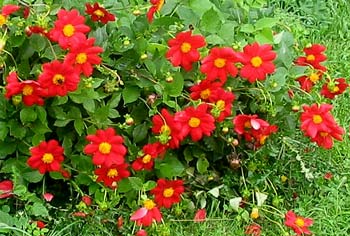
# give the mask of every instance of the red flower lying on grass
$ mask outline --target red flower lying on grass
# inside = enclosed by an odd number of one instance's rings
[[[117,187],[117,183],[121,180],[130,176],[130,172],[127,170],[128,166],[128,164],[124,163],[119,165],[115,164],[112,165],[108,167],[102,166],[100,168],[96,169],[94,173],[98,176],[97,181],[98,182],[103,182],[105,186],[107,186],[113,189]]]
[[[4,180],[0,182],[0,199],[3,199],[11,197],[13,194],[13,182],[10,180]]]
[[[249,225],[246,228],[245,233],[246,235],[255,236],[260,236],[261,234],[261,226],[255,223],[253,223]]]
[[[321,70],[322,71],[326,71],[326,67],[325,67],[319,63],[326,61],[325,60],[328,58],[322,53],[326,50],[326,47],[324,45],[318,44],[314,44],[309,47],[304,48],[304,50],[303,50],[306,55],[307,56],[302,56],[297,58],[295,62],[297,65],[304,66],[311,66],[315,69]]]
[[[313,220],[309,218],[305,218],[300,216],[298,216],[291,210],[285,214],[285,224],[286,226],[291,228],[297,235],[309,235],[313,234],[309,231],[308,227],[312,225],[313,224]]]
[[[45,174],[46,172],[59,171],[61,168],[61,163],[63,162],[64,158],[63,154],[64,150],[59,144],[57,140],[52,139],[47,142],[43,141],[38,145],[30,149],[31,157],[27,160],[27,164],[32,168],[34,169],[38,169],[41,174]]]
[[[172,205],[181,201],[181,195],[184,191],[183,181],[181,180],[173,180],[159,179],[157,182],[157,186],[150,191],[155,197],[155,201],[159,207],[161,207],[170,208]]]
[[[17,74],[16,72],[12,72],[7,76],[6,80],[7,84],[5,88],[6,88],[5,98],[9,99],[14,96],[17,95],[21,94],[23,103],[28,106],[31,106],[35,104],[43,106],[42,105],[44,104],[44,99],[42,98],[46,95],[38,82],[33,80],[27,80],[20,82],[18,80]]]
[[[149,199],[148,199],[144,201],[144,206],[133,213],[130,219],[132,221],[136,221],[136,224],[139,226],[149,226],[154,222],[152,221],[159,222],[162,220],[162,215],[159,209],[156,205],[153,200]]]
[[[37,222],[36,220],[36,224],[39,229],[42,229],[46,227],[45,223],[42,221],[38,220]]]
[[[197,211],[194,217],[194,222],[204,222],[206,219],[206,209],[205,208],[201,209],[197,210]]]
[[[349,86],[344,78],[338,78],[333,81],[329,81],[329,80],[323,85],[321,91],[321,95],[322,95],[327,98],[332,99],[337,95],[339,95],[343,93],[347,88]]]
[[[187,71],[192,70],[192,63],[200,60],[200,54],[197,49],[206,46],[205,38],[200,35],[191,35],[193,31],[187,31],[178,33],[174,39],[170,39],[168,42],[169,49],[166,54],[166,58],[171,62],[173,66],[181,66]]]
[[[112,128],[108,128],[105,130],[97,130],[95,135],[90,134],[85,137],[90,143],[84,147],[84,153],[92,155],[92,161],[94,165],[102,165],[107,168],[115,164],[120,165],[124,163],[124,157],[127,152],[126,148],[123,144],[124,140],[122,136],[116,134],[115,130]]]
[[[164,4],[165,0],[150,0],[150,2],[152,5],[150,9],[148,11],[146,15],[147,15],[147,19],[150,24],[153,20],[154,16],[155,13],[160,11]]]
[[[103,23],[104,24],[108,23],[108,21],[115,21],[115,16],[109,12],[104,8],[100,6],[96,1],[93,5],[89,3],[87,3],[85,4],[86,8],[85,12],[90,15],[91,15],[91,20],[97,22],[95,21],[99,21]]]
[[[265,80],[268,74],[272,74],[275,70],[275,66],[272,61],[276,58],[276,53],[272,50],[272,46],[268,44],[260,45],[256,43],[245,46],[242,53],[238,53],[237,58],[238,56],[238,61],[242,63],[243,67],[241,68],[240,73],[241,77],[246,78],[251,84],[257,80]]]

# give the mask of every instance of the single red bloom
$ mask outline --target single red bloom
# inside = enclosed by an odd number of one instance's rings
[[[342,135],[344,134],[344,130],[340,127],[337,125],[335,125],[331,127],[331,132],[327,132],[321,131],[317,133],[315,137],[311,139],[312,141],[317,143],[317,145],[326,149],[331,149],[333,146],[333,138],[337,139],[337,140],[341,141],[343,140]]]
[[[47,96],[64,96],[68,93],[76,90],[80,81],[79,75],[74,68],[70,65],[66,63],[62,63],[57,60],[47,63],[43,64],[43,72],[39,76],[38,81],[43,89],[46,89]]]
[[[259,130],[252,130],[252,134],[254,138],[256,141],[254,144],[255,147],[257,148],[265,144],[266,138],[267,138],[272,134],[277,132],[278,131],[278,127],[274,125],[270,125],[266,126],[262,126]]]
[[[36,220],[36,223],[37,227],[41,229],[45,228],[46,225],[45,224],[43,221],[38,220],[37,222]]]
[[[190,135],[193,141],[198,141],[202,139],[203,135],[210,136],[212,131],[215,129],[215,120],[212,115],[208,113],[208,104],[201,104],[197,107],[188,107],[183,111],[176,113],[174,120],[181,125],[184,136]]]
[[[130,219],[132,221],[136,221],[136,224],[139,226],[149,226],[154,222],[152,221],[160,222],[162,219],[162,215],[159,209],[156,205],[153,200],[149,199],[148,199],[144,201],[144,206],[133,213]]]
[[[34,25],[35,26],[30,26],[26,28],[25,32],[28,37],[29,37],[33,34],[38,34],[42,35],[46,37],[48,37],[48,33],[47,29],[44,28],[40,26]]]
[[[131,166],[135,171],[139,171],[144,169],[147,170],[152,170],[153,168],[154,163],[154,159],[165,152],[166,148],[164,145],[159,142],[155,142],[157,143],[146,144],[143,148],[142,150],[143,154],[134,161]]]
[[[87,3],[85,4],[86,8],[85,12],[91,16],[92,21],[99,21],[105,24],[109,21],[115,21],[115,16],[109,12],[104,8],[100,6],[96,1],[93,6],[89,3]]]
[[[220,48],[216,47],[211,49],[209,55],[202,60],[202,64],[199,70],[206,75],[208,80],[215,81],[213,80],[219,79],[222,85],[226,82],[228,74],[234,77],[237,75],[238,71],[234,64],[237,60],[237,56],[235,51],[229,47]]]
[[[103,182],[105,186],[109,187],[113,189],[117,187],[117,183],[121,180],[130,176],[130,172],[127,170],[128,164],[124,163],[123,163],[119,165],[113,163],[110,167],[102,166],[94,171],[94,173],[98,176],[97,181],[98,182]]]
[[[181,124],[180,124],[176,122],[175,123],[174,116],[169,113],[164,107],[161,111],[161,114],[153,116],[152,121],[153,125],[152,130],[153,133],[159,135],[158,137],[160,141],[160,143],[164,145],[168,145],[170,148],[174,149],[179,147],[180,143],[184,138],[185,137],[183,134]]]
[[[347,88],[349,86],[344,78],[339,78],[332,81],[327,81],[322,87],[321,91],[321,95],[322,95],[327,98],[332,99],[337,95],[342,94]]]
[[[252,236],[260,236],[261,234],[261,226],[255,223],[253,223],[251,224],[246,227],[245,234]]]
[[[90,206],[92,203],[92,198],[90,196],[86,195],[85,195],[83,196],[82,197],[82,201],[88,206]]]
[[[135,235],[138,236],[147,236],[148,234],[146,233],[148,232],[142,229],[138,231],[137,231]]]
[[[30,106],[37,104],[42,106],[44,103],[44,99],[42,98],[46,95],[44,91],[38,82],[33,80],[27,80],[20,82],[18,80],[17,73],[15,72],[11,72],[6,79],[7,83],[6,88],[5,86],[6,91],[5,96],[8,100],[9,99],[13,96],[20,94],[22,95],[22,100],[25,105]]]
[[[256,41],[255,43],[244,46],[243,52],[238,54],[238,61],[244,64],[240,71],[240,76],[247,79],[250,83],[254,83],[257,80],[265,80],[268,74],[272,74],[275,70],[275,66],[272,61],[276,58],[276,53],[272,50],[272,46],[268,44],[260,45]]]
[[[95,135],[87,135],[86,138],[90,143],[84,147],[84,153],[92,155],[92,161],[94,165],[103,165],[106,169],[114,164],[119,165],[124,164],[124,156],[126,155],[127,151],[126,147],[123,144],[124,140],[122,136],[116,134],[115,130],[113,128],[109,128],[105,130],[97,130]]]
[[[170,48],[166,54],[166,58],[171,62],[173,66],[182,66],[186,71],[190,71],[192,68],[192,63],[199,61],[200,57],[200,53],[198,52],[198,48],[204,47],[206,45],[205,38],[201,35],[191,35],[193,31],[187,31],[185,32],[181,32],[177,34],[175,38],[168,41],[168,45]]]
[[[194,217],[194,222],[202,222],[206,220],[206,209],[202,208],[204,209],[199,209],[196,213]]]
[[[20,8],[20,6],[11,4],[7,4],[7,5],[2,6],[1,11],[1,15],[6,16],[8,16],[13,13],[19,10]]]
[[[333,129],[333,127],[337,125],[330,111],[332,109],[332,105],[328,104],[321,104],[320,106],[316,104],[312,104],[311,106],[306,106],[308,105],[303,106],[303,111],[300,118],[301,122],[301,129],[307,137],[308,136],[312,138],[312,139],[316,137],[316,135],[320,132],[332,133]]]
[[[240,114],[242,115],[237,115],[233,120],[234,128],[235,132],[239,134],[244,136],[247,141],[252,141],[254,137],[252,131],[259,131],[263,127],[268,127],[269,123],[261,119],[256,115],[250,115]]]
[[[86,37],[85,34],[90,31],[90,27],[84,24],[85,20],[84,16],[79,15],[79,12],[75,9],[68,11],[61,9],[58,13],[58,18],[54,24],[54,28],[49,32],[51,41],[58,42],[62,49],[66,49],[71,47],[74,45],[80,45],[81,42],[85,41]]]
[[[202,101],[209,102],[214,102],[219,93],[223,91],[221,83],[211,81],[207,79],[201,81],[197,84],[190,87],[191,94],[190,95],[191,99],[196,100],[201,99]]]
[[[181,180],[173,180],[159,179],[157,182],[157,186],[149,192],[155,196],[155,201],[159,207],[161,207],[170,208],[172,205],[181,201],[181,195],[184,191],[183,181]]]
[[[10,180],[4,180],[0,182],[0,199],[3,199],[8,198],[12,196],[13,196],[13,182]]]
[[[79,73],[83,73],[86,77],[88,77],[92,74],[93,70],[93,69],[92,65],[96,65],[101,63],[102,59],[97,55],[103,51],[102,47],[94,46],[93,47],[95,40],[94,38],[90,38],[78,44],[74,45],[70,48],[69,52],[66,56],[64,62],[73,66],[75,70]]]
[[[155,13],[160,11],[164,4],[165,0],[150,0],[150,2],[152,5],[150,9],[148,11],[146,15],[147,15],[147,19],[150,24],[153,20],[154,16]]]
[[[326,71],[326,67],[322,66],[324,65],[319,64],[327,59],[327,58],[323,53],[326,49],[327,48],[323,45],[319,44],[314,44],[310,47],[307,47],[303,50],[306,55],[307,56],[298,57],[295,62],[298,65],[305,66],[309,66],[309,65],[316,69],[323,71]]]
[[[214,97],[212,102],[214,103],[214,104],[211,110],[211,114],[215,117],[215,119],[219,122],[223,121],[226,117],[230,116],[232,112],[231,110],[232,108],[233,102],[235,98],[234,94],[232,92],[228,92],[220,88],[219,90],[218,88],[218,93]]]
[[[313,234],[309,231],[308,227],[312,225],[313,224],[313,220],[310,218],[306,218],[299,216],[298,216],[291,210],[285,214],[285,224],[286,226],[291,228],[297,235],[309,235]]]
[[[333,174],[330,172],[326,172],[324,175],[324,179],[329,180],[331,180],[333,178]]]
[[[64,158],[63,154],[64,150],[59,144],[58,141],[52,139],[47,142],[43,141],[38,145],[30,149],[31,157],[27,160],[27,164],[32,168],[34,169],[38,169],[41,174],[45,174],[46,172],[59,171],[61,168],[61,163],[63,162]]]
[[[317,70],[312,72],[309,75],[305,75],[298,78],[297,79],[298,83],[299,82],[301,89],[309,93],[314,85],[322,78],[323,72],[324,71]]]

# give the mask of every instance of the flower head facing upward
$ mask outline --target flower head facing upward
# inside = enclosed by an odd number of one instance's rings
[[[226,47],[221,48],[217,47],[213,47],[210,51],[209,55],[202,60],[202,64],[199,70],[206,75],[208,80],[214,81],[218,78],[222,85],[226,82],[228,74],[233,77],[237,76],[238,70],[234,64],[237,60],[237,54],[232,48]]]
[[[4,180],[0,182],[0,199],[3,199],[11,197],[13,194],[13,187],[14,189],[13,182],[10,180]]]
[[[39,76],[38,81],[44,91],[45,89],[46,96],[65,96],[68,92],[72,92],[76,90],[80,81],[79,75],[74,68],[70,65],[66,63],[62,63],[57,60],[47,63],[43,64],[43,72]]]
[[[339,95],[343,93],[349,86],[344,78],[338,78],[333,81],[329,81],[329,80],[322,86],[321,93],[324,97],[331,99],[335,98],[336,95]]]
[[[78,45],[86,39],[86,33],[90,32],[90,27],[84,24],[85,18],[79,14],[79,12],[75,9],[68,11],[61,9],[58,13],[58,18],[55,22],[54,27],[49,33],[50,35],[50,39],[57,43],[64,49],[70,48],[74,45]]]
[[[159,142],[155,142],[157,143],[146,144],[142,149],[142,151],[143,155],[139,157],[133,162],[131,166],[135,171],[139,171],[144,169],[147,170],[152,170],[153,168],[154,162],[154,158],[155,158],[164,153],[166,149],[166,146],[165,146]]]
[[[275,66],[272,61],[276,58],[276,53],[272,50],[272,46],[268,44],[260,45],[256,42],[249,45],[244,46],[243,53],[238,53],[238,61],[242,63],[243,67],[241,68],[240,73],[241,77],[246,78],[251,84],[257,80],[265,80],[268,74],[272,74],[275,70]]]
[[[205,79],[196,84],[191,87],[190,86],[191,95],[190,93],[191,99],[196,100],[200,99],[203,101],[212,103],[216,101],[216,99],[223,90],[220,82],[213,82],[209,80]]]
[[[110,21],[115,21],[115,16],[109,12],[104,8],[99,5],[99,3],[95,2],[93,5],[89,3],[87,3],[85,4],[86,8],[85,12],[91,16],[91,20],[95,22],[98,21],[99,21],[104,24],[108,23]]]
[[[105,130],[97,130],[95,135],[91,134],[85,137],[90,143],[84,147],[84,153],[92,155],[92,161],[94,165],[102,165],[107,168],[108,168],[114,164],[119,165],[124,164],[124,157],[127,152],[127,148],[123,145],[124,139],[119,135],[117,135],[114,129],[110,127]]]
[[[61,163],[63,162],[64,158],[63,154],[64,150],[59,144],[57,140],[52,139],[47,142],[43,141],[38,145],[30,149],[31,157],[27,160],[27,164],[32,168],[34,169],[38,169],[41,174],[45,174],[46,172],[59,171],[61,168]]]
[[[147,17],[148,22],[153,22],[154,16],[155,13],[160,11],[164,4],[165,0],[150,0],[150,2],[152,5],[148,11],[146,15]]]
[[[119,165],[114,164],[109,167],[102,166],[99,168],[95,170],[95,174],[98,176],[97,181],[98,182],[102,182],[106,185],[105,186],[109,187],[113,189],[117,187],[117,183],[121,180],[130,176],[130,172],[127,170],[128,164],[124,163],[123,163]]]
[[[312,233],[310,232],[308,227],[312,225],[313,224],[313,220],[309,218],[305,218],[297,215],[291,210],[285,214],[285,224],[286,226],[291,228],[297,235],[311,235]]]
[[[143,203],[143,207],[138,209],[138,210],[133,213],[130,219],[132,221],[136,221],[136,224],[140,226],[147,226],[145,227],[152,225],[153,222],[160,222],[162,219],[162,215],[159,209],[154,201],[150,199],[146,199]]]
[[[151,191],[151,195],[152,193],[155,197],[155,201],[159,207],[162,207],[169,208],[174,204],[180,202],[181,200],[180,196],[184,191],[183,181],[181,180],[173,180],[159,179],[157,182],[157,186],[153,189]]]
[[[326,71],[326,67],[325,67],[319,63],[326,61],[325,60],[328,58],[322,53],[326,50],[326,47],[324,45],[318,44],[314,44],[309,47],[305,47],[304,50],[303,50],[306,55],[307,56],[302,56],[297,58],[295,62],[297,65],[304,66],[311,66],[315,69],[321,70],[322,71]]]
[[[170,39],[168,42],[169,49],[166,54],[166,58],[171,62],[173,66],[181,66],[187,71],[192,70],[192,63],[199,61],[200,57],[198,50],[198,48],[204,47],[206,45],[205,38],[200,35],[192,35],[192,31],[182,32],[178,33],[174,39]]]
[[[309,93],[314,85],[319,81],[321,80],[323,75],[323,71],[319,70],[313,70],[307,75],[302,76],[298,78],[297,79],[298,83],[299,82],[301,89]]]

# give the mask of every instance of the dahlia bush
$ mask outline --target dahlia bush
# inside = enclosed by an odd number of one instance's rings
[[[276,220],[287,233],[290,227],[297,235],[311,234],[312,220],[299,216],[292,210],[277,204],[281,199],[271,189],[266,191],[267,170],[279,177],[282,173],[272,165],[277,162],[287,163],[287,159],[298,159],[307,148],[333,148],[334,140],[341,141],[345,132],[332,115],[332,100],[347,91],[348,83],[345,78],[335,78],[327,68],[326,46],[313,42],[304,45],[295,39],[288,28],[283,27],[264,5],[211,0],[173,1],[156,0],[86,1],[12,1],[4,0],[0,16],[0,65],[1,69],[0,124],[0,222],[4,227],[0,232],[9,235],[19,234],[14,228],[36,235],[47,235],[61,223],[84,221],[92,223],[97,229],[104,224],[116,235],[167,235],[166,225],[169,220],[192,219],[198,223],[206,220],[206,207],[219,198],[221,208],[243,223],[247,235],[260,235],[264,208],[268,206],[274,207]]]

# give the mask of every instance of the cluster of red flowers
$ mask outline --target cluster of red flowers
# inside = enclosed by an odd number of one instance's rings
[[[298,83],[299,82],[301,89],[309,93],[312,89],[318,82],[322,80],[322,78],[327,70],[327,68],[323,65],[321,63],[326,61],[327,58],[324,52],[327,48],[323,45],[318,44],[314,44],[309,47],[304,48],[305,56],[300,56],[295,60],[295,64],[299,66],[305,66],[309,67],[307,71],[307,74],[297,78]],[[320,93],[325,97],[331,99],[335,98],[335,96],[343,93],[349,86],[344,78],[337,78],[335,79],[327,78],[323,84]]]
[[[82,74],[88,78],[93,72],[93,66],[101,63],[101,59],[98,55],[103,52],[102,47],[94,46],[95,38],[87,38],[86,34],[90,31],[90,27],[85,24],[85,17],[80,15],[78,11],[74,9],[69,11],[62,9],[57,14],[58,18],[54,23],[54,27],[49,31],[39,26],[31,26],[27,28],[26,32],[29,38],[34,33],[40,34],[53,42],[57,42],[62,49],[67,50],[67,54],[63,61],[56,60],[43,64],[42,71],[37,80],[29,80],[19,81],[16,72],[11,72],[7,78],[6,92],[5,97],[9,99],[15,96],[20,96],[24,104],[28,106],[35,104],[40,105],[44,105],[44,98],[56,96],[64,96],[68,93],[76,90],[80,81],[80,75]],[[100,21],[104,23],[115,20],[114,16],[96,3],[94,5],[86,4],[86,12],[91,15],[92,21]],[[12,7],[13,10],[11,11],[5,9],[3,14],[13,12],[16,8]]]
[[[329,104],[323,104],[319,105],[315,104],[310,105],[312,106],[306,106],[308,105],[303,106],[303,111],[300,118],[301,122],[301,129],[306,136],[310,137],[312,141],[317,143],[318,145],[327,149],[332,148],[333,144],[333,139],[342,140],[342,135],[344,134],[344,130],[337,124],[330,112],[333,106]]]

